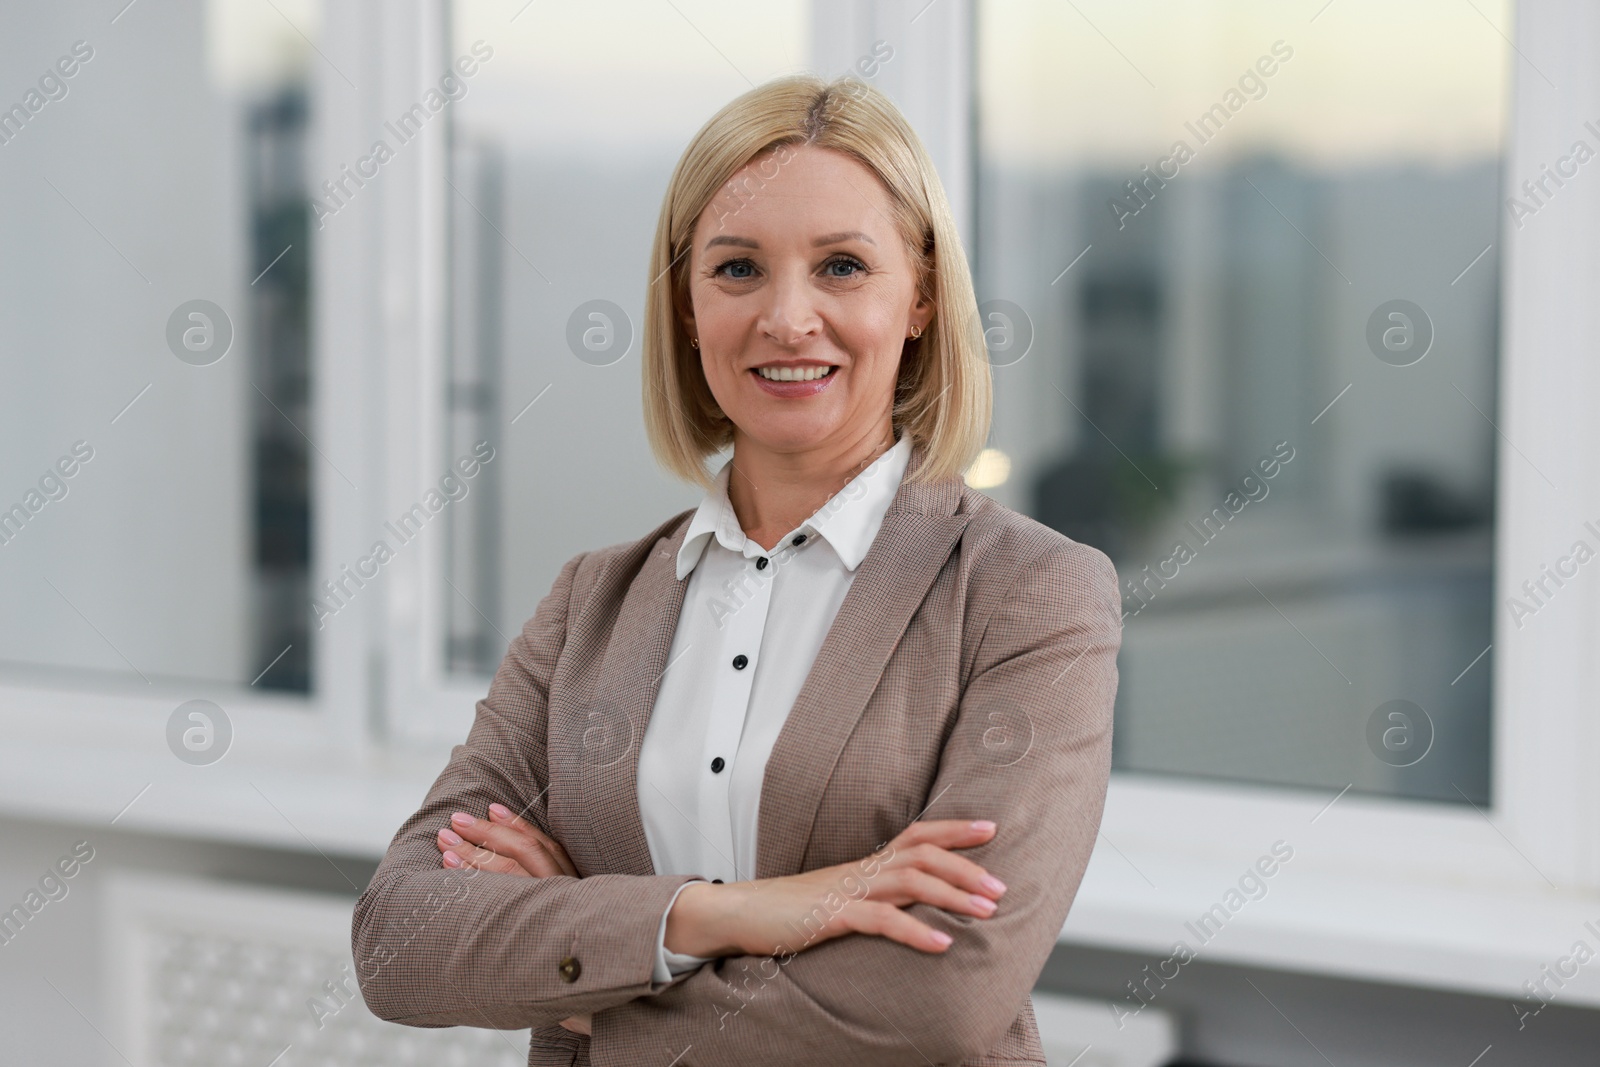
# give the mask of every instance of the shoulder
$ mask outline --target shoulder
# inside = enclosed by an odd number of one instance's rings
[[[674,515],[641,537],[578,553],[562,565],[548,593],[541,599],[534,614],[524,622],[518,639],[529,649],[543,649],[553,656],[577,640],[580,645],[604,640],[629,589],[654,554],[672,555],[671,546],[694,512],[692,508]],[[667,573],[671,573],[671,563],[663,559]]]
[[[1016,592],[1027,591],[1033,595],[1058,596],[1070,601],[1108,602],[1120,614],[1120,596],[1115,568],[1108,557],[1097,548],[1077,541],[964,485],[957,513],[969,516],[961,540],[961,562],[970,602],[988,601],[993,604]]]
[[[580,553],[563,565],[562,574],[570,583],[570,597],[573,604],[582,604],[607,589],[619,587],[624,590],[638,574],[653,552],[671,552],[664,542],[676,542],[675,536],[694,514],[695,508],[689,508],[672,516],[639,538],[615,543]]]

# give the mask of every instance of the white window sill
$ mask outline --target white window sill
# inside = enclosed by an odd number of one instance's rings
[[[1541,883],[1443,884],[1402,869],[1334,869],[1317,856],[1316,841],[1295,841],[1296,856],[1265,881],[1266,893],[1241,906],[1207,942],[1187,926],[1221,901],[1256,856],[1239,853],[1230,862],[1149,847],[1149,840],[1129,842],[1118,815],[1131,805],[1115,801],[1126,790],[1117,783],[1101,840],[1060,939],[1065,943],[1170,957],[1181,939],[1198,959],[1523,999],[1523,982],[1541,980],[1541,965],[1554,966],[1580,939],[1600,948],[1586,921],[1600,928],[1600,895],[1552,890]],[[363,760],[338,755],[332,745],[247,759],[236,751],[208,768],[181,765],[160,742],[131,749],[90,748],[15,737],[0,743],[0,815],[127,831],[378,860],[401,823],[413,812],[448,757],[447,749],[419,752],[376,751]],[[1600,1007],[1600,966],[1590,966],[1558,989],[1560,1003]]]
[[[1060,938],[1063,943],[1133,952],[1174,962],[1127,974],[1137,986],[1154,974],[1182,985],[1182,956],[1174,958],[1175,943],[1182,939],[1196,961],[1237,964],[1529,1001],[1523,982],[1543,980],[1541,968],[1571,954],[1576,940],[1600,949],[1600,938],[1583,926],[1587,920],[1600,929],[1600,899],[1531,888],[1519,891],[1444,886],[1334,873],[1290,864],[1269,881],[1268,895],[1247,903],[1206,943],[1187,927],[1214,905],[1242,871],[1198,864],[1183,867],[1150,855],[1128,854],[1161,888],[1155,892],[1115,851],[1098,848]],[[1556,1003],[1600,1008],[1600,968],[1591,963],[1562,985],[1547,983]],[[1160,981],[1149,980],[1155,1007],[1161,1007]]]
[[[234,752],[209,767],[184,766],[160,745],[150,751],[101,749],[8,740],[0,744],[0,814],[78,824],[87,828],[140,832],[301,851],[316,851],[375,860],[381,858],[402,822],[415,811],[449,754],[376,753],[365,761],[327,757],[313,751],[250,763]]]
[[[1392,802],[1350,794],[1331,805],[1323,796],[1115,775],[1100,838],[1060,939],[1063,943],[1133,952],[1168,960],[1180,939],[1197,961],[1245,965],[1529,1001],[1524,982],[1543,983],[1559,1004],[1600,1008],[1600,963],[1592,963],[1557,981],[1545,979],[1581,940],[1600,957],[1600,892],[1569,885],[1553,886],[1544,875],[1569,881],[1556,867],[1534,868],[1525,850],[1471,806]],[[1224,896],[1277,840],[1293,848],[1294,856],[1258,887],[1227,902]],[[1218,929],[1192,930],[1214,905],[1238,903]],[[1181,957],[1158,970],[1182,983]],[[1126,977],[1137,985],[1149,977],[1143,970]]]

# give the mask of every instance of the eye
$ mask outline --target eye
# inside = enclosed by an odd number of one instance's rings
[[[731,280],[748,280],[754,276],[754,266],[748,259],[736,258],[727,261],[714,268],[711,272],[713,276],[727,277]],[[737,273],[733,271],[748,271],[751,273]]]
[[[833,278],[851,278],[857,273],[867,270],[865,265],[853,257],[846,255],[842,255],[830,260],[824,265],[824,271],[828,272],[827,276]],[[834,272],[837,267],[851,268],[846,272]]]

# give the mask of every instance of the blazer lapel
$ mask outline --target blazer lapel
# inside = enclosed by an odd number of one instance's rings
[[[582,712],[581,787],[595,848],[602,858],[599,871],[650,876],[655,872],[636,796],[639,752],[669,654],[688,584],[676,578],[675,560],[693,511],[678,517],[676,527],[653,542],[618,611],[601,670],[601,679],[592,704]]]
[[[759,808],[756,878],[799,873],[822,795],[834,767],[906,627],[962,533],[968,516],[956,513],[962,484],[954,478],[928,483],[902,481],[872,545],[861,564],[770,755],[765,772]],[[907,464],[906,479],[920,465],[925,452],[918,446]]]
[[[799,872],[814,819],[830,774],[901,636],[963,531],[968,516],[955,514],[962,488],[958,479],[913,484],[903,479],[872,545],[865,556],[768,759],[760,801],[756,878]],[[687,512],[652,544],[618,611],[593,703],[582,712],[581,787],[601,871],[648,876],[655,873],[636,795],[639,752],[664,672],[689,581],[676,579],[675,560],[693,512]],[[920,465],[925,453],[919,446],[908,460],[906,478]]]

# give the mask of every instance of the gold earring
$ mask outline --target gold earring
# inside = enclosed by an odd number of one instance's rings
[[[912,339],[916,339],[920,338],[922,331],[921,327],[914,325],[911,330],[911,334],[910,335]]]
[[[691,347],[698,350],[699,346],[698,338],[691,338]]]

